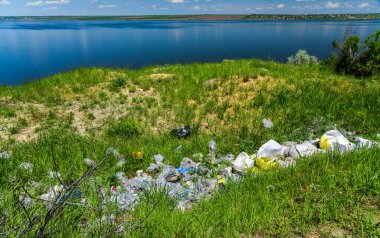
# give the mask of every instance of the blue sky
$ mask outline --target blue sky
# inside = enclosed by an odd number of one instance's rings
[[[0,0],[0,16],[35,15],[144,15],[151,14],[155,15],[166,14],[225,14],[229,13],[233,14],[288,13],[367,13],[380,13],[380,0],[281,0]]]

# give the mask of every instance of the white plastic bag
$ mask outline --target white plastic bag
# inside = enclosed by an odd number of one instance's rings
[[[284,153],[283,147],[280,144],[273,140],[270,140],[259,148],[259,150],[257,154],[257,158],[262,158],[266,157],[269,158],[273,158],[277,156],[282,156]]]
[[[325,150],[332,151],[340,151],[338,152],[352,151],[355,147],[356,146],[352,143],[346,138],[338,131],[337,130],[327,131],[324,135],[323,134],[319,142],[319,144],[320,148]]]
[[[235,161],[233,161],[233,168],[237,171],[242,172],[254,166],[254,160],[251,160],[249,155],[247,153],[243,152],[239,154]]]

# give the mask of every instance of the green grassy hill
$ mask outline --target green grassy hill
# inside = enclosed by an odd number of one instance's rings
[[[0,159],[0,213],[7,217],[0,229],[0,235],[29,220],[43,208],[39,203],[26,212],[20,207],[17,197],[34,181],[43,184],[32,189],[35,195],[42,194],[47,184],[58,184],[47,176],[48,172],[59,169],[64,183],[75,180],[89,168],[83,162],[84,157],[100,161],[109,147],[114,147],[127,158],[122,171],[132,177],[138,169],[147,169],[155,154],[164,154],[166,163],[178,166],[183,157],[199,152],[206,154],[208,142],[212,139],[218,143],[218,154],[248,152],[253,153],[270,138],[279,142],[298,141],[319,137],[326,131],[335,128],[358,133],[365,137],[375,139],[380,130],[380,81],[378,76],[362,79],[337,75],[319,65],[297,66],[257,60],[226,60],[220,63],[156,66],[138,70],[120,69],[79,69],[13,88],[0,87],[0,151],[10,151],[12,156],[10,160]],[[225,191],[185,212],[173,208],[173,201],[159,192],[146,197],[130,215],[136,220],[122,222],[135,225],[129,235],[139,237],[265,237],[269,236],[292,237],[330,237],[335,234],[369,237],[379,236],[380,178],[379,148],[340,155],[328,154],[300,161],[295,168],[250,175],[239,184],[230,184]],[[103,215],[116,214],[108,209],[97,210],[71,205],[54,224],[54,237],[83,237],[86,232],[92,237],[102,237],[120,224],[96,223]],[[101,207],[97,189],[108,189],[115,184],[116,158],[109,158],[99,169],[94,176],[80,188],[92,207]],[[193,133],[186,140],[170,135],[171,129],[190,124]],[[26,176],[17,168],[23,161],[34,164],[33,173]],[[271,129],[264,128],[261,122],[266,117],[275,124]],[[133,159],[133,151],[141,151],[145,154],[142,160]],[[28,227],[20,226],[11,236]],[[125,213],[117,211],[117,217],[126,217]]]

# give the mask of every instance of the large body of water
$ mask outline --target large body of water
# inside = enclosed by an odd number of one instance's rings
[[[259,58],[283,61],[290,55],[295,53],[299,49],[306,49],[311,54],[323,59],[332,53],[331,43],[334,39],[341,40],[347,28],[351,27],[353,33],[365,37],[376,30],[380,29],[380,20],[356,20],[352,21],[0,21],[0,84],[18,85],[24,82],[83,66],[85,67],[96,66],[137,68],[146,65],[159,64],[220,61],[224,59]]]

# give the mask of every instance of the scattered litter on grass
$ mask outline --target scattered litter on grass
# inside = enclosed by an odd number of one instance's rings
[[[144,153],[140,151],[134,151],[132,155],[134,159],[141,159],[139,160],[143,159]]]
[[[118,183],[112,185],[109,193],[105,193],[105,203],[116,204],[120,210],[132,211],[138,203],[144,192],[159,189],[166,191],[169,196],[176,199],[178,209],[183,211],[191,209],[200,199],[210,197],[216,191],[222,191],[228,188],[229,183],[238,182],[246,173],[260,173],[281,168],[288,168],[296,165],[296,160],[301,158],[308,157],[318,153],[335,152],[343,153],[366,147],[380,146],[379,142],[356,137],[356,145],[352,143],[337,130],[325,132],[320,139],[310,140],[299,143],[290,141],[280,144],[274,140],[270,140],[260,147],[255,155],[242,152],[236,157],[232,154],[222,155],[217,155],[217,144],[213,140],[209,142],[207,160],[203,161],[203,153],[194,153],[192,157],[184,157],[177,168],[164,163],[164,156],[160,154],[154,155],[153,159],[146,171],[138,170],[135,177],[128,179],[122,171],[116,173]],[[48,192],[39,197],[45,201],[54,201],[54,199],[60,199],[59,195],[63,188],[61,184],[49,188]],[[33,165],[26,162],[19,167],[29,173],[33,173]],[[114,147],[107,150],[120,159],[117,164],[125,159]],[[83,197],[82,192],[78,188],[70,195],[72,199]],[[49,171],[49,178],[55,178],[60,176],[58,172]],[[143,152],[134,152],[133,158],[143,158]],[[93,166],[95,162],[87,158],[83,161],[88,165]],[[132,219],[128,218],[115,218],[112,220],[119,222]],[[31,206],[35,202],[24,198],[23,202]]]
[[[7,151],[3,151],[5,152],[1,152],[0,155],[0,159],[10,159],[11,157],[10,153]]]
[[[96,162],[88,158],[86,158],[82,161],[85,162],[83,163],[89,166],[93,166],[97,163]]]
[[[269,120],[264,118],[262,121],[264,127],[267,128],[272,128],[273,126],[273,122],[272,122]]]
[[[32,164],[28,162],[23,162],[25,163],[21,163],[19,166],[20,169],[30,174],[33,172],[33,166]]]
[[[370,140],[365,139],[360,137],[356,137],[356,147],[365,147],[369,148],[376,147],[380,147],[380,142],[378,142]]]
[[[191,128],[189,126],[185,125],[186,126],[183,126],[177,129],[173,129],[172,132],[173,135],[175,135],[180,138],[184,138],[188,137],[191,133]]]
[[[326,150],[330,151],[334,151],[336,150],[342,152],[348,151],[352,151],[355,147],[355,144],[352,143],[339,132],[340,131],[335,130],[331,130],[322,135],[321,140],[320,138],[319,144],[320,148]]]

